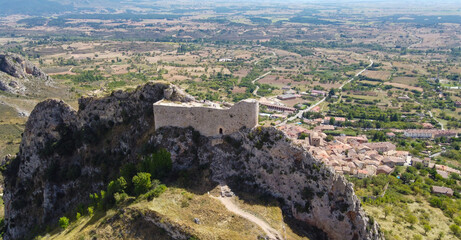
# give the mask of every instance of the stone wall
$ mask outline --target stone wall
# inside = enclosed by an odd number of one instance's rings
[[[170,104],[163,101],[160,101],[154,104],[154,108],[155,129],[168,126],[175,127],[180,127],[184,128],[188,127],[192,127],[205,136],[215,136],[223,134],[225,135],[233,133],[238,131],[242,128],[248,128],[250,129],[258,125],[258,120],[259,106],[257,101],[250,99],[239,102],[229,108],[225,109],[202,106],[196,106],[185,104]]]

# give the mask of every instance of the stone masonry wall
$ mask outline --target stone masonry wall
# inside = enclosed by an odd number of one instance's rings
[[[204,107],[188,106],[175,106],[164,104],[161,102],[154,104],[154,109],[155,129],[168,126],[185,128],[191,126],[205,136],[215,136],[220,134],[220,129],[222,129],[222,134],[230,134],[238,131],[244,127],[250,129],[258,125],[258,120],[259,106],[257,101],[253,100],[244,100],[227,109],[221,109]]]

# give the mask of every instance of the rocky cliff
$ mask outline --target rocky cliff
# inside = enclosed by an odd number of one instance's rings
[[[120,91],[102,99],[86,98],[80,100],[77,112],[61,101],[49,100],[38,104],[28,120],[18,155],[9,164],[5,173],[5,190],[4,194],[6,231],[5,239],[16,239],[29,238],[31,233],[57,221],[64,213],[73,209],[80,203],[87,203],[89,194],[100,190],[119,173],[120,166],[126,163],[138,161],[138,156],[148,148],[165,148],[171,152],[174,170],[179,171],[191,168],[208,168],[213,173],[209,177],[216,183],[226,183],[244,191],[249,189],[278,199],[287,217],[292,218],[319,229],[332,239],[381,239],[378,226],[370,220],[363,211],[350,183],[315,160],[299,146],[295,146],[279,131],[273,128],[243,129],[239,132],[217,139],[202,136],[192,128],[161,128],[155,132],[152,104],[163,98],[175,101],[189,101],[193,98],[186,95],[176,88],[165,84],[148,84],[130,93]]]
[[[0,54],[0,91],[6,91],[11,93],[20,94],[24,94],[28,90],[35,90],[29,85],[33,85],[33,81],[37,81],[42,84],[51,82],[51,78],[45,73],[40,69],[27,60],[20,56],[16,54]]]

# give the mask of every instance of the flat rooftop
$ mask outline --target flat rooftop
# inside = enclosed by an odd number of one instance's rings
[[[229,107],[225,107],[223,104],[206,101],[202,102],[202,101],[180,102],[170,101],[166,100],[163,99],[153,104],[156,105],[168,106],[177,107],[200,107],[204,108],[223,109],[229,109],[230,107],[232,105],[229,105]]]
[[[156,105],[168,106],[177,107],[197,107],[206,108],[221,109],[226,110],[224,109],[229,109],[235,104],[227,103],[219,103],[208,101],[199,101],[183,102],[171,101],[163,99],[153,104]],[[257,102],[255,99],[246,99],[239,102],[248,102],[250,103]]]

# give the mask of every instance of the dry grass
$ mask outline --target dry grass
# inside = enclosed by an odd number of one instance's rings
[[[137,223],[143,224],[146,229],[141,231],[137,229],[139,237],[135,238],[129,235],[120,236],[115,233],[120,232],[124,232],[133,231],[133,224],[128,222],[134,219],[126,214],[127,210],[131,209],[137,212],[146,212],[150,211],[159,216],[163,216],[165,222],[172,223],[181,226],[182,230],[196,236],[200,239],[243,239],[254,240],[260,235],[264,235],[264,231],[251,222],[228,211],[218,200],[211,197],[207,194],[195,194],[179,188],[169,188],[165,193],[151,201],[145,201],[131,205],[125,208],[124,213],[114,210],[110,210],[105,213],[96,213],[96,216],[90,217],[86,216],[77,221],[72,222],[70,226],[64,231],[57,229],[42,239],[53,239],[57,240],[62,239],[90,239],[93,237],[99,237],[102,239],[143,239],[142,235],[146,236],[147,231],[155,230],[155,226],[150,223]],[[239,206],[247,211],[252,213],[264,219],[275,228],[280,230],[284,224],[281,209],[275,206],[267,206],[251,204],[239,201]],[[285,226],[287,239],[307,239],[298,236],[292,232],[290,228]],[[195,217],[201,220],[199,225],[194,222]],[[217,195],[216,187],[210,194]],[[124,221],[116,220],[120,219]]]
[[[414,90],[421,92],[425,91],[422,88],[418,87],[411,86],[404,84],[392,82],[386,82],[383,84],[388,85],[401,89],[405,89]]]
[[[389,71],[366,71],[362,74],[365,76],[375,79],[384,80],[382,81],[388,80],[391,74]]]
[[[391,81],[395,83],[399,83],[401,84],[413,86],[418,83],[418,79],[415,77],[396,77]]]
[[[395,205],[389,206],[393,208],[393,209],[390,215],[386,219],[384,216],[384,206],[376,206],[364,205],[364,209],[380,224],[382,230],[388,232],[387,236],[389,240],[412,239],[414,235],[418,234],[424,237],[422,239],[437,239],[440,232],[445,233],[445,239],[455,239],[456,237],[452,235],[448,225],[452,224],[450,219],[445,216],[441,210],[430,206],[427,201],[423,200],[420,202],[416,202],[406,204],[407,209]],[[418,222],[412,226],[404,220],[406,216],[406,212],[410,212],[418,218]],[[432,229],[426,235],[423,228],[423,225],[420,221],[426,217],[430,218],[425,220],[427,220]],[[412,199],[416,201],[418,197]]]
[[[183,226],[188,226],[192,228],[195,235],[202,239],[254,239],[259,235],[264,233],[259,227],[243,218],[227,211],[227,210],[218,200],[211,198],[208,194],[200,195],[196,195],[188,192],[182,189],[171,188],[159,198],[155,199],[151,202],[135,205],[134,207],[146,208],[159,213],[168,217],[170,221],[174,222]],[[200,219],[201,223],[200,225],[194,223],[194,218]]]
[[[303,237],[296,235],[290,227],[283,222],[283,215],[281,209],[276,205],[279,205],[275,201],[269,204],[264,204],[254,197],[254,195],[245,194],[245,200],[240,199],[236,200],[236,204],[241,208],[246,211],[260,218],[265,220],[271,227],[275,229],[282,234],[283,234],[286,239],[302,239],[307,240],[307,237]]]

